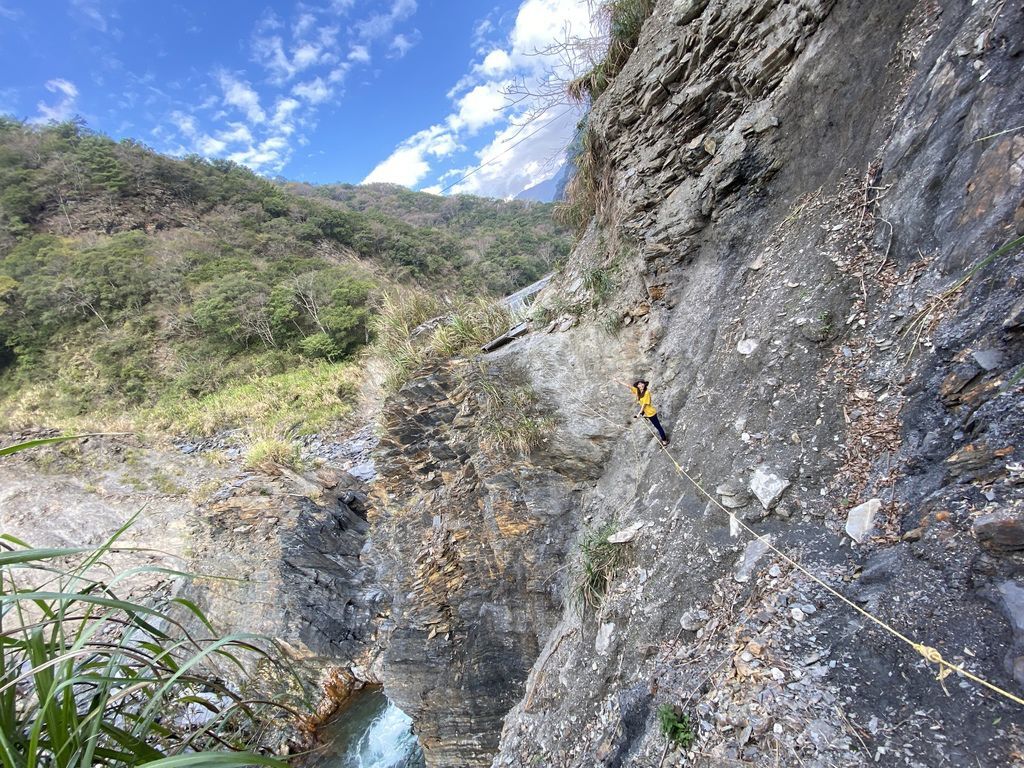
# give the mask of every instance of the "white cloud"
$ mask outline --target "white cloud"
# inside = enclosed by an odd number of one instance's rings
[[[51,121],[62,122],[70,119],[75,115],[77,108],[78,89],[73,83],[65,79],[59,78],[47,81],[44,86],[46,90],[59,96],[55,103],[48,104],[43,101],[37,103],[38,114],[31,122],[43,123]]]
[[[321,48],[311,43],[304,43],[296,49],[293,59],[293,64],[296,70],[300,71],[310,66],[319,62],[321,54]]]
[[[472,43],[479,57],[447,93],[453,108],[442,122],[457,143],[493,127],[493,136],[476,154],[477,162],[462,169],[447,169],[427,188],[436,191],[449,181],[457,180],[452,190],[501,197],[513,196],[525,189],[553,176],[563,163],[564,150],[574,132],[581,112],[565,101],[564,84],[593,65],[593,58],[601,53],[605,34],[592,14],[593,0],[522,0],[503,40],[499,32],[504,20],[494,11],[475,26]],[[429,156],[417,150],[422,131],[401,144],[371,175],[389,173],[394,181],[415,185],[425,180],[432,169]]]
[[[59,78],[48,81],[44,86],[52,92],[59,92],[70,98],[77,98],[78,94],[78,90],[76,86],[68,80]]]
[[[267,170],[279,172],[286,164],[291,154],[287,139],[279,136],[273,136],[256,145],[252,145],[243,150],[228,155],[228,160],[259,170]]]
[[[477,154],[479,170],[453,186],[451,193],[467,193],[506,198],[513,197],[524,190],[554,176],[562,166],[564,149],[575,128],[578,117],[575,111],[563,112],[553,109],[539,116],[531,123],[524,125],[525,117],[514,120],[496,134],[493,140]],[[524,141],[524,130],[536,132]],[[471,168],[463,171],[461,175],[468,173]]]
[[[368,47],[361,45],[354,45],[350,50],[347,58],[350,61],[361,63],[369,63],[371,59],[370,53]]]
[[[481,128],[499,121],[503,116],[502,112],[508,105],[505,93],[507,84],[491,82],[474,87],[461,97],[457,102],[458,111],[448,117],[447,121],[450,127],[456,130],[466,129],[471,133],[475,133]]]
[[[241,123],[229,123],[230,130],[221,131],[217,135],[218,139],[228,143],[251,143],[253,140],[253,135],[247,126]]]
[[[520,64],[530,63],[528,57],[533,57],[533,62],[545,66],[548,62],[538,61],[537,54],[548,50],[555,44],[567,36],[589,38],[599,34],[592,16],[591,4],[585,0],[526,0],[520,7],[510,38],[511,54]]]
[[[216,156],[223,152],[228,147],[226,142],[207,135],[203,135],[196,141],[196,147],[200,154],[208,156]]]
[[[177,110],[170,114],[171,121],[177,129],[178,133],[186,137],[194,137],[197,132],[197,126],[195,118],[189,115]]]
[[[107,32],[108,28],[107,20],[100,9],[100,4],[99,0],[71,0],[71,7],[74,14],[96,29],[101,32]]]
[[[0,17],[12,21],[17,21],[23,16],[23,12],[19,10],[6,7],[4,4],[0,4]]]
[[[259,172],[280,172],[292,156],[292,148],[309,143],[305,133],[315,127],[318,112],[338,97],[350,72],[372,63],[374,46],[382,46],[392,58],[405,54],[419,39],[418,31],[400,32],[395,27],[416,12],[416,0],[376,0],[377,13],[369,12],[365,18],[339,19],[358,5],[352,0],[298,1],[290,13],[264,12],[252,29],[248,50],[256,66],[246,71],[219,70],[212,73],[216,95],[210,96],[210,89],[200,89],[191,108],[180,107],[166,117],[166,129],[158,136],[182,152],[193,151],[242,163]],[[440,137],[423,153],[431,159],[446,146]],[[74,0],[101,7],[108,0]]]
[[[492,76],[504,74],[512,68],[512,60],[508,53],[500,49],[496,49],[488,53],[478,69],[486,76]]]
[[[321,78],[317,76],[314,80],[298,84],[292,89],[292,93],[297,96],[306,100],[311,104],[315,105],[324,102],[332,96],[333,92],[329,85]]]
[[[295,69],[284,49],[282,38],[277,36],[258,37],[253,40],[253,50],[257,61],[270,70],[272,82],[283,82],[294,76]]]
[[[244,113],[251,123],[261,123],[266,120],[266,116],[260,105],[258,95],[248,82],[243,82],[227,72],[222,71],[219,75],[219,81],[223,94],[223,103],[235,107]]]
[[[409,34],[399,34],[394,37],[391,44],[390,49],[392,55],[397,58],[402,58],[419,42],[420,36],[419,30],[415,30]]]
[[[275,112],[272,121],[275,127],[288,133],[293,132],[292,118],[293,114],[302,104],[296,99],[290,97],[279,100],[275,108]]]
[[[390,156],[376,166],[361,183],[393,183],[411,187],[419,183],[431,170],[430,158],[444,158],[454,153],[460,147],[455,137],[441,125],[435,125],[412,136],[397,147]]]
[[[356,29],[360,37],[369,41],[387,37],[397,23],[406,19],[413,15],[417,9],[417,0],[392,0],[391,6],[388,12],[374,15],[356,24]]]
[[[312,13],[304,12],[299,15],[293,26],[293,36],[296,38],[303,38],[307,32],[313,29],[316,24],[316,18]]]

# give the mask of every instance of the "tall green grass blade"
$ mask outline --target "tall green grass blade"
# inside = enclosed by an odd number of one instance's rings
[[[287,763],[277,759],[248,752],[214,754],[210,753],[178,755],[142,764],[140,768],[215,768],[223,767],[260,765],[275,768],[289,768]]]
[[[90,437],[95,437],[121,435],[131,434],[129,433],[88,433],[84,434],[65,436],[59,436],[48,438],[44,438],[27,441],[2,448],[0,448],[0,457],[14,454],[32,448],[68,442]]]

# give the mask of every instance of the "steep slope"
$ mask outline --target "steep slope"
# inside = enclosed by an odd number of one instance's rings
[[[371,523],[383,581],[394,597],[384,675],[387,692],[415,719],[431,765],[663,766],[676,764],[865,765],[1009,764],[1020,756],[1024,708],[956,675],[936,681],[937,666],[826,591],[746,532],[731,538],[728,520],[629,416],[630,396],[612,377],[649,377],[677,459],[689,477],[765,539],[870,613],[1018,697],[1022,695],[1024,488],[1021,483],[1024,341],[1020,295],[1024,217],[1021,59],[1024,17],[1003,2],[896,2],[883,5],[829,0],[661,0],[644,26],[638,48],[593,108],[585,145],[596,214],[565,270],[541,296],[535,332],[477,363],[468,360],[413,380],[388,406],[380,467],[385,479]],[[557,426],[523,456],[494,460],[477,414],[487,390],[505,388],[527,380],[538,413],[555,414]],[[641,522],[597,612],[569,605],[582,560],[575,548],[582,534],[609,522],[618,528]],[[688,717],[693,746],[673,747],[662,734],[657,712]],[[850,510],[874,499],[872,525],[846,528]],[[517,698],[498,741],[498,713]]]

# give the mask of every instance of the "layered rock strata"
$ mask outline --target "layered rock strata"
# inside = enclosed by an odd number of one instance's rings
[[[641,425],[626,429],[629,395],[609,382],[615,374],[649,377],[676,456],[691,477],[759,534],[876,615],[1006,689],[1022,694],[1021,544],[1024,327],[1020,288],[1024,275],[1020,245],[999,249],[1024,234],[1022,13],[1003,2],[661,0],[645,25],[639,46],[590,115],[595,164],[608,194],[568,266],[538,300],[554,314],[545,334],[534,333],[483,359],[485,378],[516,364],[561,424],[535,456],[497,461],[471,437],[472,402],[441,369],[412,382],[389,407],[379,525],[393,559],[384,582],[396,595],[384,682],[424,733],[430,765],[493,765],[664,766],[704,759],[713,764],[1005,764],[1021,751],[1021,709],[957,676],[943,678],[912,649],[839,603],[750,534],[730,538],[727,516],[671,465]],[[609,520],[617,526],[642,523],[599,611],[581,615],[568,605],[579,532]],[[694,740],[688,751],[665,741],[656,713],[664,704],[688,716]],[[502,537],[492,498],[511,488],[516,520],[535,519],[527,533]],[[598,269],[616,285],[604,303],[588,290]],[[516,697],[498,745],[495,724]],[[501,622],[493,605],[521,608]],[[527,502],[536,493],[552,515]]]

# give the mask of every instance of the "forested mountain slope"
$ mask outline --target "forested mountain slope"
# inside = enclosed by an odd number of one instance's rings
[[[359,205],[335,205],[335,191],[273,183],[229,162],[168,158],[130,140],[117,143],[74,122],[36,127],[0,118],[0,396],[4,398],[3,420],[14,426],[88,414],[106,423],[132,409],[159,406],[164,427],[188,417],[195,427],[231,426],[228,403],[221,398],[222,418],[202,418],[203,400],[257,379],[268,394],[257,397],[266,409],[302,398],[305,428],[344,412],[355,374],[342,365],[370,341],[369,321],[382,290],[401,284],[459,293],[492,295],[536,279],[567,247],[564,233],[551,222],[551,206],[403,193],[391,187],[352,195]],[[245,404],[227,397],[243,411],[255,395],[248,391]]]
[[[418,192],[393,184],[348,185],[313,185],[292,183],[285,185],[288,190],[344,210],[373,216],[397,219],[415,227],[438,229],[458,239],[465,247],[465,254],[470,262],[463,275],[464,286],[505,294],[522,284],[531,282],[547,272],[552,262],[568,254],[568,245],[562,236],[563,230],[552,218],[550,206],[530,201],[514,200],[505,201],[464,195],[442,196]]]

